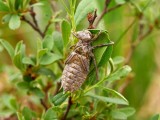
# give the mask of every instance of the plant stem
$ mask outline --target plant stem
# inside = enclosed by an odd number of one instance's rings
[[[36,19],[36,13],[35,15],[34,9],[35,8],[31,7],[30,14],[36,27],[40,28],[39,27]]]
[[[39,33],[42,38],[44,37],[44,33],[37,27],[30,21],[25,18],[25,16],[23,16],[22,19],[24,21],[30,25],[35,31]]]
[[[68,105],[63,117],[62,118],[61,120],[66,120],[68,114],[71,107],[73,103],[72,102],[72,97],[70,96],[68,100]]]
[[[46,112],[48,108],[48,107],[43,99],[40,99],[40,101],[42,105],[45,109]]]
[[[153,26],[150,26],[149,30],[144,34],[142,36],[140,33],[137,39],[134,43],[131,43],[131,48],[126,59],[125,64],[129,64],[132,57],[133,53],[135,49],[140,43],[140,42],[146,38],[147,36],[151,34],[153,30]],[[141,30],[140,32],[142,32]]]
[[[106,13],[107,13],[109,4],[110,4],[111,0],[106,0],[105,2],[105,6],[101,14],[97,19],[97,22],[95,23],[95,27],[97,27],[99,23]]]
[[[72,31],[75,31],[76,30],[76,26],[74,16],[75,8],[76,4],[76,0],[70,0],[70,17],[72,25]]]
[[[105,2],[105,6],[101,14],[97,19],[96,24],[95,22],[95,27],[97,27],[99,23],[106,14],[107,13],[108,13],[122,6],[122,4],[119,4],[113,7],[108,9],[109,3],[110,5],[111,0],[106,0]]]

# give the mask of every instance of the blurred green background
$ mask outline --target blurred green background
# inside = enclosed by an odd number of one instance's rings
[[[136,113],[130,120],[143,120],[148,119],[155,114],[160,112],[160,53],[159,55],[160,47],[160,29],[155,24],[156,19],[160,25],[160,9],[159,0],[132,0],[132,2],[122,4],[122,6],[106,14],[103,18],[99,24],[97,28],[103,29],[107,29],[109,33],[110,39],[115,42],[121,37],[119,42],[114,46],[112,57],[118,56],[122,56],[126,59],[130,51],[131,45],[131,41],[136,39],[138,35],[140,23],[144,24],[144,33],[147,31],[149,26],[153,26],[152,32],[147,35],[135,48],[132,55],[131,60],[127,63],[133,68],[130,78],[124,79],[120,84],[119,82],[116,89],[120,90],[122,86],[124,88],[122,92],[129,102],[131,106],[136,109]],[[0,21],[0,38],[3,38],[15,46],[18,41],[23,40],[26,45],[27,54],[34,54],[36,51],[36,40],[41,38],[27,23],[22,22],[20,28],[16,30],[10,30],[7,24],[3,24]],[[13,73],[16,73],[17,69],[13,66],[10,58],[8,54],[0,44],[0,95],[3,95],[5,93],[12,93],[12,86],[14,78]],[[42,1],[46,4],[42,7],[36,7],[37,12],[38,23],[43,31],[45,26],[49,20],[51,16],[55,14],[51,9],[50,2],[46,1]],[[62,19],[67,17],[66,13],[63,7],[59,1],[54,1],[56,5],[56,9],[61,12],[59,16]],[[95,4],[97,7],[98,15],[100,15],[103,10],[104,6],[104,0],[94,0]],[[86,29],[88,24],[86,19],[78,26],[78,30]],[[141,12],[137,10],[142,8],[147,6],[143,12],[142,10],[143,17],[142,19],[138,19],[137,15]],[[109,7],[110,8],[117,5],[116,1],[112,0],[111,5],[110,3]],[[132,24],[135,19],[134,24],[130,27],[128,31],[124,34],[128,27]],[[3,13],[0,13],[0,19],[2,19]],[[148,6],[148,2],[150,2]],[[122,37],[122,33],[124,36]]]

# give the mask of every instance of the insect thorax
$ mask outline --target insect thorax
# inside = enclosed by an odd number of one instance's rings
[[[80,40],[77,44],[76,43],[75,50],[74,51],[79,54],[84,56],[89,57],[89,54],[91,50],[91,46],[90,43],[86,42],[84,42]]]

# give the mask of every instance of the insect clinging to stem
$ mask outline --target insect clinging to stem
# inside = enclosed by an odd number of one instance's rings
[[[73,35],[79,40],[77,44],[75,45],[73,50],[66,60],[64,69],[62,75],[61,80],[62,86],[64,90],[64,91],[68,91],[73,92],[79,89],[87,77],[88,73],[89,73],[90,61],[92,58],[95,67],[96,73],[96,77],[98,80],[98,70],[96,60],[93,53],[93,49],[100,47],[109,46],[109,45],[113,45],[115,43],[111,42],[106,44],[97,45],[95,46],[91,46],[91,43],[98,37],[100,33],[94,36],[89,30],[84,30],[82,31],[74,32]]]

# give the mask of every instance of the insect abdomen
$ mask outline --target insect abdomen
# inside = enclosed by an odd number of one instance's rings
[[[88,71],[89,67],[89,59],[88,59],[85,57],[81,55],[77,54],[77,57],[76,55],[72,61],[71,59],[71,62],[66,64],[66,65],[63,71],[62,76],[62,86],[64,90],[64,91],[68,91],[73,92],[79,89],[85,80],[87,76],[89,69]],[[80,57],[83,61],[84,63],[85,61],[85,66],[82,65],[82,61],[80,61]],[[88,68],[86,69],[88,70],[84,70],[84,67]]]

